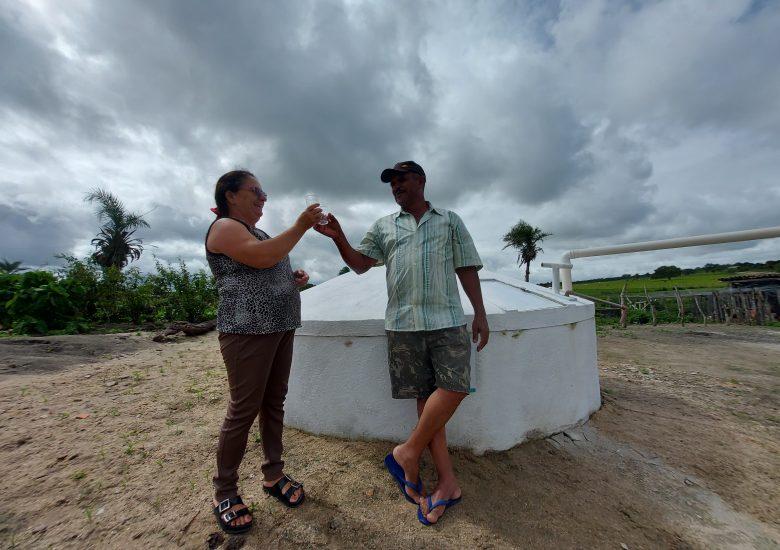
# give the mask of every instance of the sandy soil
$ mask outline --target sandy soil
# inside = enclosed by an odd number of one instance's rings
[[[242,472],[244,500],[254,502],[256,525],[248,537],[223,538],[219,533],[209,506],[215,441],[226,403],[225,379],[214,334],[167,344],[151,344],[149,334],[82,336],[0,341],[0,456],[5,471],[0,481],[0,540],[6,548],[147,548],[162,547],[283,548],[321,546],[382,548],[515,547],[616,548],[780,548],[780,418],[778,390],[780,371],[780,330],[730,326],[611,329],[599,335],[599,357],[604,405],[584,427],[543,440],[529,442],[505,452],[477,456],[458,450],[454,459],[464,492],[464,503],[450,511],[440,525],[428,529],[417,522],[414,508],[403,500],[381,465],[389,443],[345,441],[286,430],[288,472],[306,483],[308,503],[292,512],[262,495],[260,480],[261,448],[253,432]],[[433,472],[427,463],[422,474],[430,486]]]

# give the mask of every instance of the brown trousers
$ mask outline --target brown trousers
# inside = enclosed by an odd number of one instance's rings
[[[282,476],[284,463],[282,459],[283,446],[282,442],[284,403],[287,391],[293,351],[294,330],[282,332],[261,335],[220,333],[219,338],[221,351],[226,367],[230,393],[230,399],[226,415],[220,433],[217,452],[217,472],[213,479],[216,499],[220,501],[237,495],[238,469],[245,453],[249,432],[259,413],[262,442],[265,458],[261,468],[266,481],[271,481]]]

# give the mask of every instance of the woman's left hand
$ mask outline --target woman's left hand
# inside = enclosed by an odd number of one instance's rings
[[[299,287],[303,286],[307,284],[309,280],[309,276],[304,270],[300,269],[293,272],[294,280],[295,285]]]

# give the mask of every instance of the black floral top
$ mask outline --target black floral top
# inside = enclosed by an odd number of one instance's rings
[[[219,298],[217,318],[217,330],[223,333],[246,334],[266,334],[294,329],[301,326],[301,310],[300,293],[294,282],[289,255],[270,268],[259,269],[251,267],[236,261],[223,254],[213,253],[206,249],[207,261],[216,281]],[[264,232],[238,220],[259,240],[265,240],[271,238]],[[210,225],[206,240],[211,229]]]

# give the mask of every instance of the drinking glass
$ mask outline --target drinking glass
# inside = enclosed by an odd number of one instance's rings
[[[320,218],[318,222],[319,225],[328,225],[327,215],[325,213],[325,209],[316,194],[312,193],[308,193],[305,195],[306,205],[309,206],[319,203],[323,211]]]

